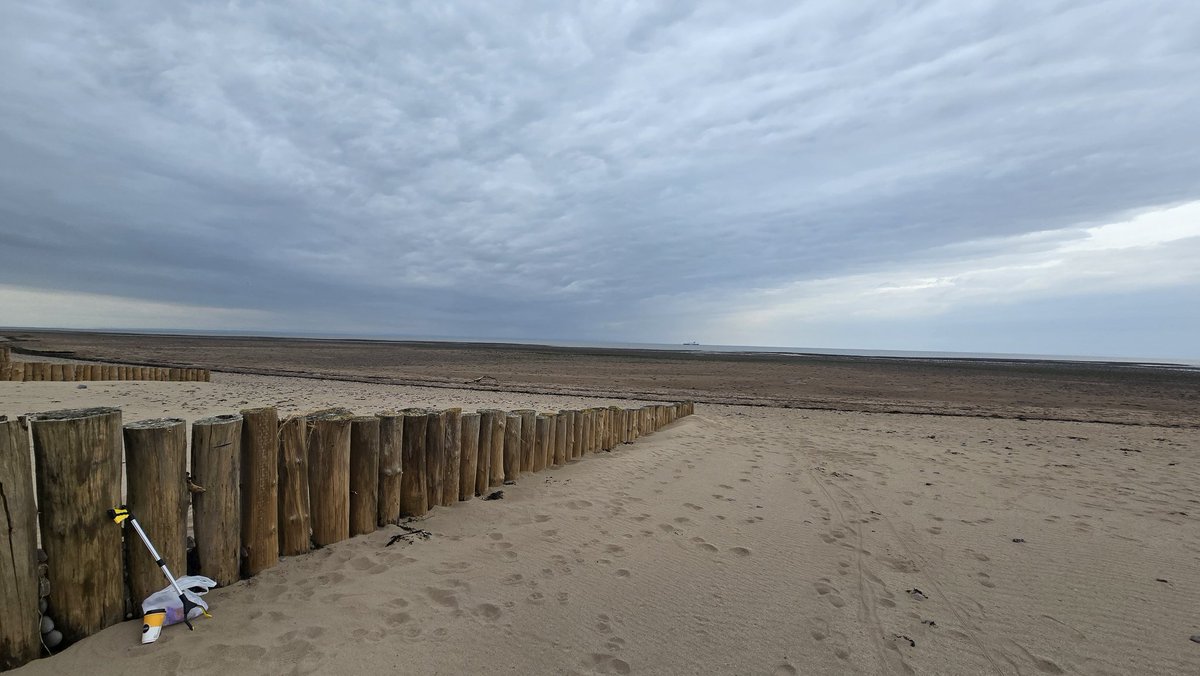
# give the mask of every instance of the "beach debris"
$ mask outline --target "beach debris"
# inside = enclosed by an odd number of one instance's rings
[[[1023,538],[1012,538],[1012,542],[1017,543],[1024,543],[1027,541]]]
[[[186,473],[185,478],[187,487],[190,493],[202,493],[206,491],[205,488],[193,482],[190,473]]]
[[[508,479],[510,480],[505,480],[502,485],[516,485],[516,481],[514,480]]]
[[[87,385],[81,384],[76,386],[76,389],[87,389]]]
[[[487,380],[499,383],[498,379],[489,375],[485,375],[479,377],[475,379],[464,381],[465,383],[470,384],[477,384]]]
[[[397,524],[398,527],[405,531],[405,532],[392,536],[384,547],[389,547],[399,541],[404,541],[410,543],[416,541],[417,539],[426,540],[430,538],[432,534],[428,531],[421,529],[408,527],[402,524]]]
[[[894,634],[894,638],[896,639],[905,641],[909,643],[910,647],[915,647],[916,645],[915,640],[906,635],[898,634]]]
[[[497,490],[487,495],[483,500],[499,500],[504,498],[504,494],[503,490]]]
[[[922,623],[931,627],[937,627],[936,621],[932,620],[922,620]]]
[[[928,599],[928,597],[923,591],[918,588],[913,588],[905,590],[912,598],[919,601]]]
[[[1170,584],[1169,580],[1162,578],[1155,578],[1155,581],[1161,583],[1167,584],[1169,585]]]
[[[169,583],[168,587],[163,590],[168,593],[173,592],[179,598],[182,615],[182,620],[190,630],[195,630],[190,620],[195,616],[202,614],[209,617],[206,604],[198,603],[186,594],[153,545],[136,518],[124,504],[108,510],[108,517],[114,521],[119,526],[126,523],[134,530]],[[199,609],[200,613],[194,615],[190,612],[194,609]]]
[[[1200,634],[1195,634],[1190,637],[1191,642],[1200,643]]]

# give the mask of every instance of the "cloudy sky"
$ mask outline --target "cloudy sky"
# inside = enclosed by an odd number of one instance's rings
[[[0,3],[0,325],[159,328],[704,343],[1199,358],[1200,314],[1200,5],[1179,0],[866,2],[823,0],[733,3],[579,2],[120,2],[40,1]]]

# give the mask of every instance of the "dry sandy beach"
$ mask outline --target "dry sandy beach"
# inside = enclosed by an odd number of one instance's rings
[[[953,406],[954,415],[698,403],[695,414],[648,438],[505,487],[505,499],[436,509],[419,524],[433,534],[427,541],[385,547],[394,527],[287,560],[264,574],[209,594],[214,613],[192,632],[171,626],[154,646],[139,646],[139,623],[125,622],[13,673],[410,673],[877,674],[1193,674],[1200,663],[1200,613],[1200,447],[1196,409],[1200,380],[1195,374],[1105,375],[1067,369],[1061,379],[1024,377],[1025,391],[978,393]],[[584,399],[596,376],[565,383],[525,382],[503,389],[437,387],[218,372],[208,383],[0,383],[0,415],[100,404],[120,406],[127,421],[170,415],[194,419],[256,405],[276,405],[285,413],[341,404],[363,413],[412,405],[549,409],[635,401],[639,398]],[[646,375],[637,359],[612,358],[610,393],[646,391],[623,383]],[[913,382],[890,378],[886,387],[843,399],[868,410],[898,391],[921,391]],[[969,390],[970,372],[937,373],[945,390]],[[1027,415],[1034,408],[1076,417],[1106,422],[1039,420]],[[721,382],[689,382],[689,389],[719,398]],[[517,356],[493,370],[511,374],[537,358]],[[793,400],[833,396],[796,385]],[[1137,406],[1123,405],[1117,395],[1123,378]],[[811,372],[786,370],[779,378],[803,381]],[[897,408],[932,405],[910,394]],[[445,372],[478,373],[448,360]],[[859,383],[882,378],[865,366]],[[678,372],[705,371],[688,361]],[[1002,368],[978,378],[1004,379]]]

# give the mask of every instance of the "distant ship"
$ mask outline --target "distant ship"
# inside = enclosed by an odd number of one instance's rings
[[[697,346],[701,345],[697,342],[693,341],[691,342],[684,342],[683,345],[692,346]]]

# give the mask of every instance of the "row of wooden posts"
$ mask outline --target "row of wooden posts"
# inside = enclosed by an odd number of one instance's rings
[[[16,362],[6,366],[0,365],[0,380],[20,382],[47,381],[73,382],[82,381],[185,381],[208,382],[211,376],[208,369],[188,368],[107,365],[108,364],[81,364],[34,362]]]
[[[479,411],[411,409],[362,417],[339,408],[280,419],[275,408],[259,408],[193,421],[189,476],[185,420],[168,418],[122,424],[119,408],[97,408],[49,412],[9,421],[0,415],[0,530],[8,523],[7,537],[0,537],[0,669],[16,666],[39,655],[37,528],[47,557],[43,572],[50,582],[49,608],[67,644],[126,619],[126,582],[132,607],[165,584],[160,571],[133,534],[122,539],[122,529],[107,518],[106,510],[121,503],[121,459],[125,455],[126,503],[173,572],[187,569],[186,521],[189,502],[192,506],[195,571],[226,585],[274,566],[281,555],[296,555],[476,496],[525,474],[555,467],[651,433],[694,411],[692,402],[626,408],[612,407],[546,413],[489,409]],[[36,469],[36,486],[30,461],[30,435]]]

